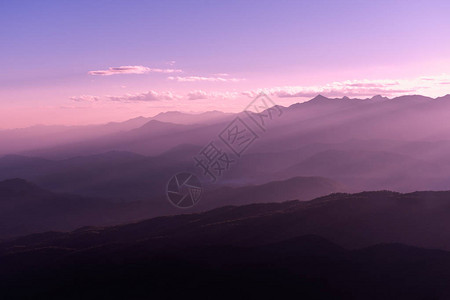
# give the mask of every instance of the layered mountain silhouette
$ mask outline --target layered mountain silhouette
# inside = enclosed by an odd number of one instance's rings
[[[0,297],[6,299],[110,299],[185,298],[253,298],[268,299],[298,297],[324,299],[450,299],[450,191],[450,125],[448,118],[450,95],[434,98],[412,95],[390,99],[380,96],[365,99],[329,98],[319,95],[309,101],[275,109],[282,115],[266,110],[264,124],[252,121],[249,113],[227,114],[215,111],[199,114],[168,112],[152,117],[139,117],[125,122],[88,126],[37,126],[30,128],[0,131],[0,230]],[[166,184],[171,177],[180,172],[191,172],[202,182],[202,198],[191,210],[181,210],[172,206],[166,198]],[[193,161],[211,141],[234,159],[229,169],[213,183]],[[230,123],[238,117],[258,136],[247,150],[237,157],[221,135],[230,131]]]
[[[75,195],[55,193],[43,189],[22,179],[11,179],[0,182],[0,238],[8,237],[52,230],[71,230],[86,225],[110,225],[132,220],[141,217],[141,218],[149,216],[142,211],[142,206],[138,203],[116,203],[100,198],[84,197]]]
[[[101,226],[118,224],[140,220],[160,215],[177,214],[185,212],[171,206],[161,190],[161,195],[150,197],[150,192],[147,200],[120,201],[116,198],[94,197],[83,196],[72,194],[50,192],[22,179],[11,179],[0,182],[0,238],[9,237],[52,230],[63,231],[71,230],[84,226]],[[225,187],[204,191],[203,200],[191,211],[202,211],[227,205],[240,205],[250,203],[277,202],[293,199],[310,200],[316,197],[343,190],[342,186],[335,182],[324,178],[306,177],[297,177],[285,181],[275,182],[262,185],[241,187],[237,188]],[[140,190],[145,193],[145,189]]]
[[[404,194],[387,191],[367,192],[354,194],[336,193],[309,201],[300,201],[296,200],[277,203],[258,203],[240,206],[226,206],[203,212],[188,214],[164,216],[126,225],[108,228],[95,228],[77,231],[77,238],[93,246],[107,238],[119,243],[130,239],[169,239],[184,244],[207,242],[240,246],[277,242],[299,236],[311,234],[318,235],[347,248],[360,248],[382,243],[402,243],[414,246],[450,250],[450,217],[450,192],[419,192]],[[50,247],[66,245],[65,240],[73,233],[58,233],[59,238],[53,237],[48,240],[39,240],[39,245],[45,245]],[[255,193],[264,192],[265,186],[261,186]],[[244,189],[235,194],[248,192]],[[35,247],[26,243],[21,246]],[[96,231],[95,235],[91,235],[91,230]]]
[[[19,177],[61,198],[73,198],[59,202],[61,209],[69,213],[71,205],[61,203],[75,203],[83,213],[67,222],[68,226],[39,226],[39,219],[48,217],[49,207],[41,211],[38,207],[48,205],[43,203],[37,204],[35,218],[29,207],[33,205],[33,195],[23,208],[32,217],[27,217],[29,224],[13,230],[8,225],[1,235],[10,236],[53,229],[67,230],[84,225],[114,224],[181,212],[171,207],[165,196],[166,183],[176,173],[186,171],[194,173],[201,179],[205,191],[203,200],[190,212],[197,212],[226,205],[237,205],[266,202],[277,202],[296,199],[307,200],[337,192],[359,192],[371,190],[389,190],[406,193],[422,190],[450,190],[450,145],[447,112],[450,108],[450,95],[434,99],[421,96],[403,96],[392,99],[376,96],[369,99],[329,98],[320,95],[309,101],[282,108],[282,115],[266,120],[267,129],[263,132],[245,113],[227,114],[215,111],[201,114],[189,114],[177,112],[163,113],[151,118],[140,117],[121,123],[79,127],[39,127],[0,132],[0,136],[15,138],[0,144],[0,153],[6,152],[15,142],[33,137],[39,143],[22,147],[20,153],[0,156],[0,181]],[[211,141],[230,152],[218,136],[237,115],[259,136],[241,157],[234,156],[235,163],[213,184],[192,159]],[[19,223],[21,214],[20,201],[8,201],[15,210],[5,224]],[[97,214],[104,213],[105,217],[95,217],[94,213],[85,218],[90,202],[96,203]]]
[[[82,126],[52,126],[38,125],[32,127],[8,130],[0,130],[0,140],[3,142],[0,148],[0,155],[24,152],[31,150],[37,150],[32,153],[43,153],[50,156],[52,153],[41,152],[37,149],[60,149],[66,149],[65,144],[75,145],[79,142],[82,149],[83,141],[87,141],[92,144],[99,138],[102,140],[97,147],[103,146],[107,148],[108,143],[119,142],[116,140],[122,138],[123,133],[145,126],[147,128],[163,130],[162,126],[167,123],[182,125],[200,124],[202,123],[207,124],[229,119],[230,114],[224,113],[217,111],[203,113],[191,113],[171,112],[161,113],[153,117],[138,117],[122,122],[111,122],[106,124]],[[141,132],[145,134],[145,129]],[[125,139],[129,137],[125,135]]]
[[[27,128],[14,129],[10,130],[0,130],[0,140],[2,140],[2,146],[0,149],[0,155],[8,154],[46,147],[50,147],[67,143],[72,143],[76,141],[86,140],[91,140],[99,137],[133,129],[142,126],[150,120],[148,118],[138,117],[122,122],[113,122],[102,125],[78,126],[51,126],[39,125]]]
[[[449,228],[450,211],[449,192],[424,192],[408,194],[389,192],[368,192],[356,194],[334,194],[307,202],[294,201],[225,207],[201,213],[162,217],[114,227],[86,227],[68,233],[50,232],[6,240],[0,243],[0,284],[3,295],[12,299],[25,297],[70,298],[95,299],[100,296],[118,299],[126,296],[130,298],[193,296],[207,297],[226,287],[220,294],[214,294],[214,298],[223,299],[239,293],[239,297],[258,297],[268,299],[296,294],[300,297],[348,299],[446,299],[449,295],[450,259]],[[445,250],[424,249],[418,247],[437,248]]]
[[[65,139],[50,147],[46,141],[47,137],[58,139],[58,134],[41,127],[41,135],[36,134],[36,144],[22,147],[20,151],[8,151],[16,143],[30,141],[28,137],[34,136],[33,129],[22,129],[31,133],[26,137],[14,131],[0,132],[14,137],[15,141],[4,138],[0,153],[20,154],[27,157],[37,157],[59,161],[73,158],[100,155],[114,151],[135,153],[143,156],[157,157],[185,145],[193,146],[180,154],[184,157],[189,166],[193,167],[192,158],[211,141],[216,141],[225,150],[230,151],[217,137],[237,115],[257,133],[259,138],[251,145],[231,171],[224,175],[225,184],[257,184],[299,176],[320,176],[342,182],[355,191],[389,189],[405,192],[420,190],[450,190],[450,162],[447,154],[450,150],[450,129],[447,113],[450,109],[450,95],[434,99],[417,95],[403,96],[392,99],[378,96],[368,99],[353,99],[347,98],[331,99],[320,95],[309,101],[282,108],[283,114],[266,121],[267,129],[264,133],[244,114],[226,114],[218,112],[199,114],[188,114],[176,112],[163,113],[152,118],[138,118],[124,123],[83,128],[84,132],[89,132],[90,137],[70,133],[81,129],[77,127],[64,132]],[[30,179],[22,174],[10,175],[1,175],[3,179],[15,177]],[[180,161],[176,154],[166,156],[167,160]],[[29,172],[35,172],[36,168],[29,166]],[[339,175],[339,167],[347,173]],[[315,165],[315,161],[322,161],[322,166]],[[323,166],[325,161],[331,162],[330,166]],[[359,166],[353,174],[353,166]],[[113,130],[100,129],[113,127]]]

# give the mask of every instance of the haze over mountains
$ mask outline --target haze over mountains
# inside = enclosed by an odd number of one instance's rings
[[[111,298],[137,298],[191,295],[193,291],[203,290],[205,297],[220,288],[220,282],[232,287],[216,298],[226,298],[238,293],[269,298],[292,292],[309,298],[382,299],[395,297],[400,299],[447,298],[450,294],[450,220],[450,95],[434,99],[421,96],[406,96],[390,99],[379,96],[368,99],[330,99],[319,95],[310,101],[282,108],[282,114],[266,120],[264,132],[245,113],[231,114],[212,112],[194,115],[170,111],[151,118],[139,117],[126,122],[82,127],[39,127],[1,132],[0,162],[0,292],[10,299],[40,296],[49,299],[98,299],[106,295]],[[259,137],[240,157],[230,154],[236,162],[215,182],[211,182],[195,164],[193,159],[211,140],[227,150],[218,136],[238,115]],[[166,198],[166,183],[173,175],[185,171],[195,173],[203,182],[202,200],[190,210],[181,210],[172,206]]]
[[[111,198],[103,197],[82,196],[74,194],[50,192],[22,179],[10,179],[0,182],[0,239],[15,236],[48,231],[66,231],[89,225],[103,226],[120,224],[162,215],[171,215],[183,212],[169,204],[164,194],[164,190],[155,185],[153,188],[161,191],[154,192],[152,197],[134,199],[135,195],[122,196],[129,201],[118,201],[111,192]],[[317,197],[344,190],[340,185],[330,180],[318,177],[296,177],[285,181],[268,183],[263,185],[232,188],[226,187],[210,190],[207,194],[207,201],[202,201],[189,212],[197,212],[228,205],[243,205],[249,203],[279,202],[289,199],[296,199],[304,201],[313,199]],[[149,189],[141,187],[141,192],[145,194]],[[164,182],[160,182],[163,187]]]
[[[404,96],[392,99],[378,96],[368,99],[330,99],[319,95],[308,102],[295,104],[282,109],[282,115],[267,121],[267,129],[264,133],[244,114],[227,114],[215,111],[201,114],[188,114],[176,112],[163,113],[151,118],[139,117],[126,122],[82,127],[39,127],[1,132],[0,154],[14,148],[22,150],[0,157],[0,180],[19,178],[53,193],[71,195],[79,198],[79,210],[86,210],[85,202],[88,197],[105,209],[108,221],[89,215],[67,226],[55,226],[55,229],[72,229],[76,226],[114,223],[180,212],[172,207],[165,198],[166,182],[176,173],[186,171],[195,173],[202,179],[205,189],[204,198],[194,210],[204,210],[231,204],[239,205],[255,202],[308,200],[334,192],[358,192],[374,190],[390,190],[400,192],[411,192],[423,190],[450,190],[450,123],[448,119],[450,108],[450,95],[434,99],[421,96]],[[194,163],[193,157],[210,142],[218,140],[218,135],[238,115],[259,135],[255,141],[231,167],[217,182],[212,183]],[[118,212],[126,203],[132,210],[123,219]],[[38,232],[39,225],[35,231],[18,229],[14,232]],[[19,207],[11,216],[21,216]],[[45,210],[39,216],[46,214]]]
[[[295,176],[321,176],[341,182],[353,191],[388,189],[405,192],[420,190],[450,190],[450,160],[447,154],[450,150],[450,124],[447,119],[450,108],[450,95],[434,99],[421,96],[404,96],[391,99],[379,96],[368,99],[330,99],[319,95],[311,100],[284,108],[281,116],[270,121],[266,132],[254,130],[260,137],[251,146],[231,171],[224,175],[222,181],[231,184],[263,183]],[[69,128],[63,133],[51,133],[52,129],[41,128],[42,134],[31,140],[13,130],[3,132],[0,153],[19,154],[23,156],[49,159],[38,164],[69,165],[68,159],[81,160],[102,160],[102,156],[111,163],[115,154],[118,160],[139,160],[138,155],[145,156],[157,161],[164,157],[166,164],[183,162],[182,169],[192,163],[192,157],[211,141],[215,140],[220,133],[236,115],[213,112],[196,115],[168,112],[150,119],[138,118],[119,124],[78,128]],[[17,177],[36,180],[26,173],[37,173],[37,168],[27,169],[27,164],[37,164],[36,160],[21,157],[4,157],[0,163],[0,178]],[[10,176],[4,171],[5,165],[13,167],[15,173]],[[246,114],[236,114],[252,126]],[[6,139],[5,135],[14,136],[14,141]],[[72,168],[68,166],[63,171],[70,173]],[[80,132],[84,134],[74,134],[72,139],[72,132]],[[14,147],[21,151],[11,151]],[[49,171],[41,171],[47,175]],[[45,187],[55,187],[50,184]]]
[[[447,139],[449,125],[445,122],[450,101],[450,95],[434,99],[422,96],[404,96],[391,99],[379,96],[368,99],[352,99],[348,98],[330,99],[320,95],[305,103],[299,103],[283,109],[284,115],[270,126],[280,131],[271,130],[270,134],[277,136],[285,142],[284,147],[293,149],[313,142],[322,143],[334,143],[354,139],[373,140],[384,139],[398,141],[424,140],[429,141]],[[69,156],[73,153],[64,154],[64,150],[80,155],[86,155],[83,151],[98,153],[114,150],[137,150],[141,154],[148,155],[163,151],[184,143],[201,143],[213,137],[204,135],[213,132],[212,128],[232,119],[233,115],[216,111],[200,114],[188,114],[176,112],[162,113],[152,118],[139,117],[125,122],[102,125],[74,127],[40,126],[23,129],[3,130],[0,135],[5,142],[0,149],[0,153],[7,154],[22,152],[38,153],[50,155],[54,152],[61,152],[61,156]],[[127,145],[122,144],[141,137],[144,145],[147,141],[143,138],[150,137],[165,141],[163,135],[170,134],[181,139],[175,142],[165,143],[163,147],[152,146]],[[280,145],[273,145],[268,137],[264,137],[264,145],[270,145],[280,151]],[[295,139],[287,140],[287,134],[302,134]],[[67,146],[55,149],[50,147],[71,142]],[[191,130],[197,128],[194,124],[203,126],[193,134]],[[33,144],[28,140],[33,137],[37,140]],[[82,147],[78,151],[70,148]],[[192,126],[177,126],[172,124],[185,125]],[[184,134],[190,137],[184,140]],[[84,144],[82,139],[88,139]]]
[[[0,151],[0,155],[15,153],[49,147],[86,140],[91,141],[99,137],[112,135],[138,128],[153,120],[178,124],[183,124],[206,123],[216,120],[220,120],[230,114],[215,111],[193,114],[195,113],[168,112],[161,113],[153,117],[138,117],[122,122],[112,122],[107,124],[82,126],[55,126],[37,125],[32,127],[16,129],[0,130],[0,138],[3,142]]]

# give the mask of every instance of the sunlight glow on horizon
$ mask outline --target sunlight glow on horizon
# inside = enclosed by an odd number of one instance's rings
[[[52,1],[42,5],[29,0],[27,5],[10,2],[0,4],[4,17],[0,19],[2,46],[0,50],[3,68],[0,78],[0,128],[26,127],[38,124],[85,125],[127,120],[141,115],[152,116],[165,111],[190,111],[201,112],[213,110],[237,112],[242,110],[251,97],[262,91],[273,97],[276,102],[285,106],[310,99],[319,94],[331,97],[369,98],[377,94],[391,98],[400,95],[418,94],[434,97],[450,94],[450,40],[442,37],[450,36],[449,1],[437,0],[421,3],[381,1],[376,3],[347,1],[336,3],[332,1],[315,2],[231,1],[226,3],[177,1],[139,3],[99,1],[94,3],[82,0],[75,3]],[[119,20],[110,16],[123,15]]]

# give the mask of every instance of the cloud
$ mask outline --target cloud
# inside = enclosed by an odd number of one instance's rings
[[[71,97],[70,99],[77,102],[94,103],[104,100],[109,101],[116,101],[125,103],[161,101],[186,100],[200,100],[209,99],[204,103],[209,103],[215,100],[227,100],[238,99],[244,96],[253,98],[262,92],[275,97],[288,99],[291,98],[312,98],[319,94],[332,98],[340,98],[344,96],[358,98],[367,98],[376,95],[380,95],[388,97],[393,97],[410,94],[422,94],[436,97],[445,94],[449,94],[448,87],[450,83],[450,75],[442,74],[444,75],[392,80],[390,79],[376,80],[366,79],[341,81],[331,82],[323,85],[271,87],[259,89],[243,91],[238,91],[234,90],[226,91],[193,90],[186,93],[167,91],[156,91],[152,90],[142,93],[127,94],[119,96],[99,96],[83,95],[75,97]],[[172,80],[179,80],[175,78],[182,78],[187,81],[194,81],[200,78],[212,78],[210,77],[172,77]],[[224,102],[223,106],[228,105]]]
[[[141,74],[148,73],[150,69],[146,67],[142,66],[123,66],[119,67],[111,67],[106,70],[89,71],[88,74],[93,75],[98,75],[107,76],[119,74]]]
[[[207,99],[209,96],[207,92],[201,90],[197,90],[195,91],[189,92],[187,95],[188,100],[192,100]]]
[[[189,100],[212,99],[223,99],[221,100],[228,99],[233,99],[239,97],[241,94],[238,92],[208,92],[201,90],[190,91],[185,97]]]
[[[180,82],[197,82],[201,81],[212,82],[235,82],[242,81],[245,79],[233,78],[213,77],[192,76],[190,76],[182,77],[178,76],[174,77],[172,76],[167,78],[170,80],[174,80]]]
[[[149,102],[154,101],[173,100],[180,99],[181,97],[171,92],[159,92],[151,90],[147,92],[138,94],[127,94],[120,96],[109,96],[107,97],[108,99],[113,101],[128,102]]]
[[[425,89],[429,87],[419,82],[423,79],[403,80],[372,80],[365,79],[361,80],[350,80],[330,83],[318,86],[292,86],[276,87],[243,92],[240,94],[250,97],[254,97],[261,92],[264,92],[269,95],[276,96],[280,98],[288,98],[292,97],[305,98],[311,98],[319,94],[328,97],[342,97],[346,96],[351,97],[370,97],[375,95],[392,96],[397,96],[403,94],[408,94],[416,92],[420,89]]]
[[[90,75],[95,75],[106,76],[124,74],[144,74],[152,72],[155,73],[178,73],[182,72],[182,70],[176,69],[167,69],[151,68],[143,66],[122,66],[118,67],[111,67],[106,70],[102,70],[90,71],[87,73]]]
[[[89,95],[82,95],[80,96],[75,96],[70,98],[70,100],[77,102],[95,102],[100,100],[100,97]]]
[[[398,84],[398,82],[394,81],[392,82],[380,82],[382,83],[376,82],[361,82],[349,83],[348,86],[351,87],[373,88],[383,88],[389,86],[394,86]]]
[[[183,71],[179,69],[150,69],[150,72],[161,73],[180,73]]]
[[[227,73],[215,73],[217,74],[213,74],[213,76],[222,77],[226,77],[231,76]]]

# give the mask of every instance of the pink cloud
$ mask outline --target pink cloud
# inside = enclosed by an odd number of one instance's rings
[[[107,96],[98,96],[84,95],[70,98],[71,100],[79,102],[91,102],[91,103],[102,100],[120,102],[126,103],[141,102],[164,101],[180,100],[185,99],[189,100],[212,99],[233,99],[241,95],[237,92],[208,92],[201,90],[195,90],[188,93],[184,95],[178,94],[171,91],[157,91],[152,90],[142,93],[137,93],[133,94],[129,93],[123,95],[117,96],[105,95]]]
[[[287,101],[294,101],[287,98],[312,98],[319,94],[329,97],[345,97],[364,98],[379,95],[390,97],[394,97],[411,93],[418,94],[439,95],[448,93],[447,87],[450,83],[450,75],[443,75],[394,80],[390,79],[372,80],[367,79],[339,81],[329,83],[321,85],[269,87],[260,89],[239,91],[234,90],[226,91],[195,90],[185,93],[179,90],[171,91],[155,91],[151,90],[143,93],[129,94],[117,96],[96,96],[84,95],[76,97],[72,97],[71,100],[79,102],[83,101],[93,103],[100,100],[106,100],[133,103],[132,102],[167,101],[176,100],[200,100],[204,99],[217,100],[229,100],[245,96],[253,98],[263,91],[268,95],[286,99]],[[205,81],[207,82],[217,80],[222,81],[227,79],[220,77],[205,77],[192,76],[188,77],[168,77],[172,80],[191,82],[194,81]],[[203,105],[209,104],[213,101],[204,101]],[[176,101],[177,105],[182,102]]]
[[[197,90],[195,91],[189,92],[187,95],[188,100],[192,100],[207,99],[209,96],[207,92],[201,90]]]
[[[150,69],[150,72],[159,73],[180,73],[183,71],[179,69]]]
[[[113,101],[128,102],[147,102],[154,101],[173,100],[181,98],[181,97],[171,92],[165,91],[167,92],[162,92],[152,91],[152,90],[145,93],[135,94],[127,94],[120,96],[109,96],[107,97],[108,99]]]
[[[72,101],[81,102],[95,102],[100,100],[100,98],[96,96],[88,95],[83,95],[79,96],[75,96],[70,98]]]
[[[172,76],[167,78],[170,80],[174,80],[180,82],[196,82],[200,81],[213,82],[234,82],[243,81],[244,79],[233,78],[213,77],[192,76],[180,77],[181,76],[172,77]]]
[[[182,70],[176,69],[167,69],[151,68],[143,66],[122,66],[118,67],[111,67],[106,70],[102,70],[90,71],[87,73],[90,75],[95,75],[106,76],[122,74],[144,74],[152,72],[155,73],[178,73],[182,72]]]
[[[329,97],[341,97],[345,96],[354,97],[364,97],[377,95],[392,96],[396,96],[400,94],[406,94],[414,92],[418,89],[427,88],[417,84],[417,80],[370,80],[364,79],[362,80],[350,80],[339,82],[334,82],[318,86],[296,86],[276,87],[243,92],[242,95],[251,97],[255,97],[258,93],[262,91],[270,95],[282,98],[298,97],[301,98],[310,98],[320,94]]]
[[[227,73],[215,73],[217,74],[213,74],[213,76],[222,77],[226,77],[231,76]]]
[[[327,97],[342,97],[346,96],[351,97],[364,97],[378,95],[388,96],[392,96],[400,94],[405,94],[409,93],[414,92],[414,89],[386,89],[376,87],[378,88],[353,88],[331,89],[319,89],[315,91],[313,90],[307,91],[309,90],[294,92],[287,90],[274,91],[269,94],[282,98],[297,97],[310,98],[320,94]]]
[[[381,88],[389,86],[394,86],[399,83],[397,82],[384,82],[380,83],[376,82],[358,82],[354,83],[351,83],[347,86],[351,87],[355,87],[370,88]]]

